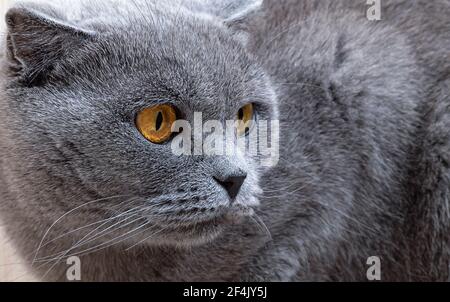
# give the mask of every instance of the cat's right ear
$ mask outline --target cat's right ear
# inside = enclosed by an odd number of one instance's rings
[[[245,37],[249,31],[249,26],[253,19],[263,12],[264,0],[190,0],[192,1],[185,1],[192,6],[193,11],[197,11],[215,16],[225,24],[229,28],[246,40]]]
[[[255,18],[262,12],[263,4],[263,0],[226,0],[222,2],[224,6],[222,13],[224,24],[229,28],[235,33],[235,37],[239,39],[244,45],[247,44],[249,39],[250,25]]]
[[[6,15],[7,33],[7,44],[6,50],[9,63],[12,70],[30,84],[34,81],[46,76],[57,66],[59,61],[69,54],[71,50],[81,46],[93,33],[84,30],[66,22],[55,10],[49,9],[44,13],[39,10],[21,5],[17,5],[9,10]]]
[[[233,0],[225,7],[224,12],[228,12],[224,19],[225,23],[231,28],[235,30],[242,31],[247,31],[247,27],[250,20],[260,13],[263,6],[263,0]]]

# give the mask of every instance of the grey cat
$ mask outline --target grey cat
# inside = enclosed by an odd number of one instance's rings
[[[283,0],[171,1],[81,1],[69,9],[40,2],[17,4],[6,15],[8,29],[1,58],[0,127],[0,212],[11,239],[40,279],[66,281],[67,257],[81,257],[82,281],[367,281],[368,259],[374,256],[380,258],[382,281],[445,281],[449,275],[450,222],[450,1],[382,0],[381,21],[368,21],[366,1]],[[181,117],[192,122],[194,112],[202,112],[205,119],[224,121],[233,117],[243,105],[252,102],[259,120],[281,120],[280,162],[270,170],[260,165],[259,156],[174,156],[168,144],[151,144],[136,129],[135,118],[139,110],[163,102],[175,105]]]

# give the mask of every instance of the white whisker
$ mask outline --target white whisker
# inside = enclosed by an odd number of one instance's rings
[[[31,266],[33,266],[37,257],[38,254],[46,237],[49,233],[52,228],[64,218],[68,216],[70,214],[74,212],[79,209],[91,204],[109,200],[113,199],[118,198],[126,197],[128,195],[118,195],[116,196],[115,196],[104,198],[99,199],[85,203],[67,212],[57,219],[47,230],[44,234],[40,242],[33,259]]]

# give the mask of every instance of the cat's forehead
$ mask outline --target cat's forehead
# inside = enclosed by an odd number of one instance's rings
[[[216,31],[209,29],[198,30],[187,33],[179,30],[165,30],[159,33],[158,28],[140,25],[139,30],[135,30],[131,33],[124,31],[106,33],[100,37],[90,55],[96,58],[86,60],[88,65],[97,62],[93,67],[84,70],[91,71],[97,76],[100,72],[106,81],[122,79],[128,83],[124,87],[134,86],[137,92],[159,93],[163,98],[170,98],[197,109],[208,110],[214,107],[216,112],[222,108],[217,104],[241,104],[256,98],[264,99],[262,95],[266,85],[260,69],[246,53],[243,46],[229,37],[220,28]]]
[[[53,37],[54,31],[59,33],[57,46],[64,49],[55,61],[48,62],[51,66],[51,76],[45,78],[53,84],[48,88],[57,94],[64,85],[82,94],[95,95],[95,99],[121,100],[137,99],[166,100],[176,102],[194,110],[214,114],[252,102],[266,102],[269,88],[263,72],[256,60],[249,55],[244,44],[225,23],[210,15],[191,12],[178,6],[172,9],[149,2],[144,6],[140,4],[125,5],[114,7],[113,11],[107,10],[109,18],[104,18],[105,14],[98,7],[99,15],[92,14],[94,5],[82,15],[70,17],[70,23],[63,22],[51,30],[47,30],[49,22],[33,11],[17,11],[21,18],[14,18],[12,24],[21,20],[25,17],[42,24],[40,32],[49,42],[54,43]],[[45,10],[52,20],[57,20],[63,16],[47,7],[38,10]],[[19,23],[15,29],[29,30],[30,28]],[[22,43],[26,46],[29,39],[23,39]],[[138,10],[136,5],[141,5],[142,10]]]

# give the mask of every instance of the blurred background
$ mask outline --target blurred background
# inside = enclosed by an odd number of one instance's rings
[[[0,282],[10,281],[8,282],[17,281],[34,281],[30,274],[26,272],[25,266],[21,263],[22,261],[16,254],[10,243],[8,238],[4,234],[2,221],[0,219]],[[0,0],[0,39],[5,39],[5,32],[4,15],[6,11],[8,6],[13,1],[7,0]]]

